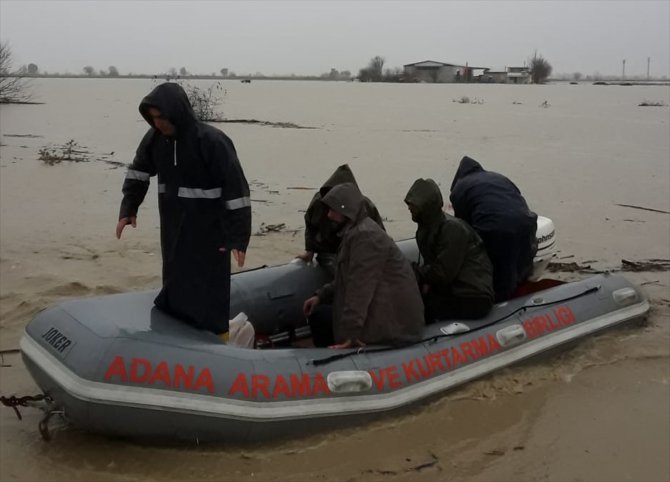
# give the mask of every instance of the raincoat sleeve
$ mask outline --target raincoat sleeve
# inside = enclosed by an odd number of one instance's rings
[[[341,318],[337,321],[340,327],[340,331],[347,339],[360,339],[368,316],[368,310],[382,276],[388,254],[385,249],[381,249],[375,242],[375,238],[368,233],[359,233],[356,238],[351,240],[350,256],[348,262],[347,277],[344,281],[345,286],[339,288],[345,290],[343,308]]]
[[[317,243],[316,239],[319,229],[319,218],[322,213],[319,205],[320,203],[320,196],[317,192],[313,198],[308,207],[304,217],[305,223],[305,250],[308,251],[316,252]]]
[[[222,221],[224,236],[224,246],[228,249],[235,249],[246,252],[249,243],[251,232],[251,208],[249,187],[232,141],[224,136],[216,143],[214,151],[215,160],[221,171],[222,181],[222,198],[223,202]]]
[[[136,216],[139,208],[144,199],[149,187],[150,177],[156,175],[156,168],[150,153],[150,147],[155,131],[151,128],[144,136],[137,149],[134,160],[128,168],[124,182],[122,187],[123,197],[120,208],[119,219],[127,217]]]
[[[434,261],[429,265],[422,267],[422,276],[424,281],[433,286],[441,286],[445,287],[451,284],[460,270],[467,253],[468,245],[468,231],[461,229],[443,229],[440,234],[436,247],[437,255]]]

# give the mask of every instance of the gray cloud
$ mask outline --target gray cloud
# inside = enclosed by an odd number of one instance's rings
[[[240,74],[251,73],[316,75],[334,68],[355,72],[374,55],[383,55],[390,67],[427,59],[480,66],[498,67],[522,64],[536,50],[552,63],[555,72],[620,74],[622,59],[626,59],[626,75],[646,75],[647,57],[651,57],[651,75],[670,75],[670,2],[666,1],[432,1],[253,1],[31,1],[1,0],[0,5],[0,39],[10,42],[18,64],[35,62],[42,70],[79,73],[86,64],[102,70],[113,64],[122,72],[153,73],[184,66],[191,72],[207,74],[226,67]]]

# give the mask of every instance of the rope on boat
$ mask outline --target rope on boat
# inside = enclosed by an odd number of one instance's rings
[[[32,396],[26,396],[18,397],[13,395],[9,397],[0,396],[0,401],[4,406],[12,408],[17,416],[18,420],[22,420],[22,416],[18,408],[19,406],[26,407],[30,407],[35,404],[30,402],[38,402],[46,400],[46,396],[42,394]]]
[[[502,317],[480,326],[471,329],[466,332],[457,333],[457,334],[470,333],[489,327],[505,320],[519,312],[525,311],[530,308],[537,308],[545,306],[550,306],[555,304],[573,300],[574,299],[593,293],[599,290],[601,286],[595,286],[585,290],[582,292],[572,296],[552,301],[542,303],[534,304],[530,306],[524,305],[516,309]],[[433,343],[442,338],[454,336],[456,334],[444,334],[442,333],[423,340],[417,343],[429,342]]]
[[[404,345],[383,347],[366,349],[364,348],[337,354],[320,359],[311,360],[311,364],[315,366],[319,366],[323,365],[358,354],[364,354],[375,353],[394,350],[424,343],[434,343],[443,338],[447,337],[451,337],[457,334],[445,334],[441,333],[414,343]],[[471,329],[465,332],[456,333],[460,335],[473,332],[483,329],[501,322],[519,312],[527,310],[529,308],[538,308],[568,301],[593,293],[599,290],[601,286],[595,286],[585,290],[582,292],[572,296],[542,303],[534,304],[530,306],[524,305],[501,317],[483,325]]]
[[[43,411],[45,415],[39,423],[38,428],[43,440],[50,441],[51,437],[48,427],[49,422],[52,416],[57,414],[64,415],[64,411],[58,409],[54,405],[53,399],[47,395],[42,394],[31,396],[22,396],[18,397],[14,395],[8,397],[0,396],[0,402],[5,406],[13,409],[19,420],[22,420],[22,416],[18,408],[19,406],[37,408]]]

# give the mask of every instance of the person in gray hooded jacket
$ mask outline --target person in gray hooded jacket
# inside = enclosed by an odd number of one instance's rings
[[[154,303],[158,308],[193,326],[213,332],[226,341],[229,329],[230,275],[230,255],[234,255],[239,267],[243,266],[251,231],[251,211],[248,185],[232,141],[221,131],[198,120],[183,88],[173,83],[165,83],[158,86],[140,102],[139,111],[150,127],[138,147],[134,161],[129,166],[123,186],[123,196],[115,235],[120,238],[126,225],[136,226],[138,210],[145,197],[151,176],[158,176],[158,203],[160,216],[163,286]]]
[[[328,217],[339,226],[338,234],[342,238],[337,254],[334,281],[325,285],[303,304],[305,315],[309,317],[315,345],[342,348],[372,344],[395,345],[419,341],[424,326],[423,303],[411,266],[396,244],[381,227],[370,218],[364,206],[364,198],[354,183],[345,183],[333,187],[322,201],[328,209]],[[325,316],[313,320],[311,316],[318,304],[332,302],[332,318]]]

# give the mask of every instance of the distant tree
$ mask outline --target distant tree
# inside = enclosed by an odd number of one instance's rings
[[[103,77],[108,75],[106,71],[103,69],[102,68],[99,72],[99,74],[102,78]]]
[[[533,55],[528,61],[529,69],[531,76],[532,82],[536,84],[544,83],[549,76],[550,76],[552,71],[552,67],[550,63],[535,51]]]
[[[89,76],[93,76],[95,74],[95,70],[92,66],[88,65],[83,68],[83,72],[87,75]]]
[[[384,74],[384,82],[401,82],[403,78],[404,72],[402,68],[397,67],[393,68],[385,69]]]
[[[0,42],[0,103],[23,103],[30,102],[32,95],[29,91],[29,85],[22,75],[12,71],[12,63],[13,61],[11,49],[8,43],[4,42]]]
[[[27,68],[29,74],[34,75],[38,73],[39,71],[39,69],[37,65],[33,63],[30,63]]]
[[[348,80],[349,79],[352,77],[350,70],[340,71],[340,78]]]
[[[223,77],[227,77],[228,75],[229,69],[227,68],[222,68],[220,71],[220,72]]]
[[[340,74],[338,70],[332,67],[328,75],[328,78],[332,80],[336,80],[338,79]]]
[[[181,67],[179,70],[179,74],[182,76],[186,76],[190,74],[189,73],[185,67]]]
[[[117,68],[114,66],[110,66],[108,69],[109,73],[107,74],[111,77],[117,77],[119,76],[119,72]]]
[[[382,56],[374,56],[369,62],[367,66],[359,71],[359,80],[363,82],[380,82],[383,78],[383,68],[385,60]]]
[[[172,67],[168,70],[168,75],[172,77],[176,77],[178,74],[178,72],[176,68]]]

